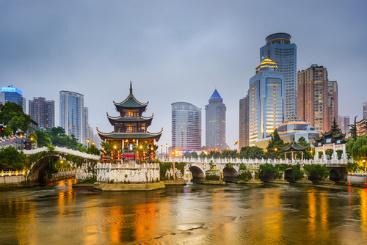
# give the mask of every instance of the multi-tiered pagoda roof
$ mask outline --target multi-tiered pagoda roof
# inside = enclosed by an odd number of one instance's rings
[[[133,140],[137,142],[140,140],[153,140],[158,141],[161,136],[162,130],[160,132],[154,133],[149,132],[147,129],[151,124],[153,117],[154,116],[146,117],[142,115],[143,111],[144,113],[149,102],[143,103],[136,99],[133,93],[131,82],[130,84],[130,90],[129,94],[126,99],[121,102],[113,102],[117,111],[121,114],[118,116],[110,116],[107,112],[107,117],[109,121],[114,127],[114,131],[107,133],[102,132],[97,129],[98,134],[102,140],[113,141],[117,140],[123,142],[126,140]]]

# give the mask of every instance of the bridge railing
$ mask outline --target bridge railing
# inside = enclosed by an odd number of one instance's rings
[[[91,160],[97,160],[97,162],[100,158],[100,156],[86,153],[71,149],[68,148],[55,146],[54,151],[60,153],[68,154]],[[41,152],[45,152],[49,150],[48,147],[42,147],[38,148],[29,150],[22,150],[23,153],[27,155],[31,155],[36,154]]]
[[[17,170],[11,171],[13,170],[5,171],[0,171],[0,175],[1,177],[8,176],[27,176],[28,172],[28,170],[24,169],[22,170]]]
[[[267,163],[275,165],[282,164],[294,164],[307,165],[311,164],[334,165],[346,165],[352,160],[344,159],[305,159],[301,160],[279,159],[252,159],[230,158],[184,158],[186,157],[178,158],[174,158],[168,157],[170,158],[161,158],[160,161],[163,162],[177,162],[194,163],[199,164],[197,163],[207,164],[212,163],[217,165],[226,164],[230,163],[235,165],[239,164],[252,165],[258,165]]]

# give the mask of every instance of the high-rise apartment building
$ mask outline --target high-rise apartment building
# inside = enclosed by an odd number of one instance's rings
[[[267,57],[276,62],[278,67],[278,71],[283,75],[284,83],[284,116],[286,121],[291,121],[296,118],[297,102],[296,83],[297,73],[297,47],[295,43],[291,43],[291,35],[287,33],[275,33],[266,37],[266,45],[260,49],[260,61]]]
[[[350,123],[350,117],[348,116],[339,116],[338,125],[340,129],[341,129],[343,133],[348,135],[349,133],[350,125],[349,127]]]
[[[50,128],[55,127],[55,102],[52,100],[47,100],[43,97],[36,97],[32,99],[34,100],[29,100],[29,114],[33,120],[37,123],[39,128],[43,128],[46,129]]]
[[[334,120],[338,123],[338,85],[337,81],[328,81],[328,106],[329,118],[330,126]]]
[[[328,73],[325,67],[313,64],[308,69],[299,71],[298,74],[297,107],[297,113],[298,119],[308,122],[321,132],[327,132],[331,127],[333,120],[338,120],[338,87],[336,81],[328,81]]]
[[[277,69],[277,65],[276,62],[266,57],[257,68],[256,73],[250,80],[248,95],[249,111],[249,145],[254,146],[257,141],[270,137],[274,130],[283,123],[284,119],[283,102],[284,91],[283,76]]]
[[[363,119],[367,119],[367,101],[363,103]]]
[[[20,89],[13,86],[10,86],[6,87],[2,87],[0,90],[0,103],[3,104],[10,102],[17,104],[22,107],[24,113],[25,111],[26,113],[26,100],[23,96],[23,92]]]
[[[209,100],[209,104],[205,106],[206,114],[206,147],[214,149],[222,149],[226,147],[226,107],[224,103],[222,98],[216,89],[215,89],[211,96]]]
[[[249,146],[249,111],[248,96],[247,96],[239,100],[239,142],[238,144],[240,149],[244,147]]]
[[[185,102],[177,102],[171,104],[172,108],[172,149],[180,151],[195,151],[201,149],[201,109],[192,104]]]
[[[84,143],[83,140],[83,133],[84,127],[83,123],[84,97],[82,94],[70,91],[60,91],[60,126],[64,128],[66,133],[69,135],[74,135],[75,139],[76,137],[80,143]]]

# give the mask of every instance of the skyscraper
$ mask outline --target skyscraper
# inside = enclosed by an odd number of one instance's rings
[[[83,140],[83,119],[84,97],[82,94],[74,92],[68,91],[60,91],[60,126],[64,128],[66,133],[69,135],[74,135],[75,139],[76,137],[80,143],[84,143]]]
[[[201,149],[201,109],[189,103],[185,102],[177,102],[171,104],[172,108],[172,149],[180,151],[193,151]]]
[[[363,119],[367,119],[367,101],[363,103]]]
[[[337,81],[328,81],[328,106],[329,118],[330,126],[334,120],[337,122],[338,122],[338,85]]]
[[[222,98],[216,88],[209,99],[209,104],[205,106],[206,114],[206,146],[209,148],[222,149],[226,147],[226,107],[224,103]]]
[[[22,107],[24,113],[25,111],[26,113],[26,100],[23,96],[23,92],[19,89],[13,86],[7,86],[9,87],[4,87],[0,89],[0,103],[4,104],[7,102],[11,102],[17,104]]]
[[[291,43],[291,35],[287,33],[275,33],[266,37],[266,45],[260,49],[260,61],[267,57],[273,60],[277,63],[278,71],[283,75],[284,83],[284,112],[285,120],[292,120],[296,118],[297,100],[296,86],[297,66],[297,47],[295,43]]]
[[[265,58],[256,69],[256,74],[250,80],[248,95],[249,111],[249,145],[252,146],[258,141],[271,136],[275,128],[282,124],[284,119],[283,102],[284,89],[283,76],[277,69],[277,63],[269,58]]]
[[[325,67],[313,64],[308,69],[299,71],[298,74],[298,83],[297,106],[297,111],[298,119],[308,122],[321,132],[325,132],[329,130],[334,119],[337,120],[338,116],[338,96],[337,81],[328,81],[328,73]]]
[[[92,140],[93,136],[90,135],[90,128],[91,128],[89,124],[89,116],[88,109],[87,107],[83,107],[82,120],[82,127],[83,131],[82,134],[82,143],[86,143],[88,139],[88,141]]]
[[[249,107],[248,96],[247,96],[239,100],[239,149],[243,148],[244,147],[249,146]]]
[[[36,97],[32,99],[34,100],[29,100],[29,114],[34,121],[38,123],[38,127],[48,129],[46,128],[51,128],[55,126],[55,102],[52,100],[46,100],[45,98],[41,97]]]
[[[339,127],[342,131],[343,133],[348,134],[349,134],[350,117],[348,116],[339,116],[339,120],[338,123]]]

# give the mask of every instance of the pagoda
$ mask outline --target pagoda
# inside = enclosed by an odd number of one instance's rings
[[[146,110],[148,103],[149,102],[143,103],[137,100],[133,94],[132,84],[130,81],[130,92],[126,99],[121,102],[117,102],[113,101],[116,109],[120,115],[115,117],[107,114],[107,117],[109,121],[114,128],[113,132],[107,133],[102,132],[97,129],[97,133],[103,141],[102,155],[101,158],[102,162],[120,162],[126,160],[135,160],[138,162],[150,162],[154,160],[157,147],[156,143],[161,136],[162,130],[157,133],[151,133],[147,130],[151,123],[154,116],[146,117],[142,115]]]

